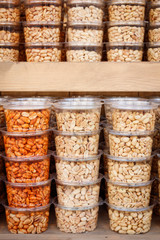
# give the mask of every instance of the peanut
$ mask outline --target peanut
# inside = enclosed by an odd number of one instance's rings
[[[152,48],[148,48],[147,54],[148,58],[148,61],[153,62],[160,62],[160,47],[156,47]]]
[[[0,43],[19,43],[19,32],[17,32],[13,30],[14,31],[4,30],[0,30]]]
[[[109,62],[133,62],[142,61],[143,53],[143,51],[142,50],[138,50],[133,48],[134,49],[125,49],[118,47],[114,47],[114,48],[107,51],[107,58]]]
[[[156,6],[158,7],[153,7],[152,9],[152,6],[149,12],[149,21],[152,23],[160,22],[160,6]]]
[[[50,47],[44,48],[42,47],[36,48],[33,47],[26,49],[27,62],[60,62],[61,60],[61,49],[60,49],[56,47]]]
[[[100,62],[102,57],[102,51],[100,50],[86,50],[84,46],[84,49],[74,50],[67,50],[66,57],[67,55],[67,62]]]
[[[19,7],[15,5],[16,6],[9,7],[5,7],[1,6],[0,9],[0,22],[19,22],[20,20],[20,12]]]
[[[0,62],[18,62],[19,54],[19,50],[15,49],[11,47],[4,46],[3,48],[1,45],[0,50]]]
[[[156,28],[151,28],[148,32],[149,41],[152,42],[160,42],[160,26],[156,27],[158,28],[154,27]]]

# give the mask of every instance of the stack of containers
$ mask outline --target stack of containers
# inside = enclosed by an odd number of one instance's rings
[[[19,53],[19,27],[20,17],[19,0],[0,0],[0,12],[2,13],[0,16],[0,62],[16,62],[18,61]]]
[[[108,38],[109,42],[106,46],[107,50],[107,57],[108,61],[115,62],[133,62],[142,61],[143,55],[143,45],[145,29],[145,24],[144,20],[145,16],[145,8],[146,0],[110,0],[108,8],[109,15],[108,32]]]
[[[107,198],[107,202],[109,209],[110,228],[118,233],[131,234],[138,234],[148,232],[150,229],[153,209],[154,205],[150,205],[150,198],[151,188],[153,180],[151,178],[152,147],[155,124],[155,113],[156,105],[147,101],[120,101],[117,103],[113,103],[111,107],[112,111],[112,127],[106,127],[104,131],[108,131],[109,141],[109,146],[110,154],[106,154],[107,159],[108,175],[106,176]]]
[[[148,61],[153,62],[160,62],[160,1],[158,0],[157,1],[153,0],[152,0],[150,4],[149,15],[149,26],[148,35],[149,41],[147,54],[148,56]]]
[[[48,151],[49,127],[50,109],[50,103],[45,98],[44,101],[36,99],[22,100],[9,100],[4,106],[7,130],[3,129],[1,130],[3,135],[5,148],[5,153],[3,156],[5,163],[7,179],[5,180],[7,193],[8,205],[4,204],[6,213],[6,218],[8,226],[8,230],[13,233],[23,233],[27,234],[44,232],[48,228],[50,201],[50,191],[51,179],[49,178],[50,154]]]
[[[24,27],[24,31],[25,43],[27,62],[57,62],[61,61],[61,55],[62,45],[60,42],[61,25],[62,13],[62,0],[25,0],[25,8],[26,22],[23,23]]]
[[[102,57],[102,53],[103,31],[103,16],[104,0],[67,0],[68,19],[67,28],[67,34],[66,53],[66,57],[68,62],[97,62],[101,61]]]
[[[57,198],[54,202],[57,221],[57,227],[64,232],[79,233],[81,232],[92,231],[96,228],[97,224],[99,205],[99,196],[101,177],[99,174],[99,170],[101,151],[98,151],[100,130],[99,126],[101,109],[101,101],[82,100],[81,98],[76,98],[71,101],[60,101],[54,104],[56,113],[57,129],[54,129],[56,153],[54,153],[56,168],[56,176],[55,180],[56,182]]]

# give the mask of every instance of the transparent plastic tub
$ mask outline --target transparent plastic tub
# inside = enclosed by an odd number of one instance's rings
[[[59,62],[61,61],[61,57],[62,45],[61,43],[36,43],[32,44],[28,43],[29,44],[25,44],[26,52],[27,62]]]
[[[4,204],[6,216],[7,226],[8,224],[8,229],[11,233],[18,234],[39,234],[46,231],[48,229],[49,217],[50,213],[49,208],[50,210],[50,204],[47,205],[42,207],[32,208],[22,208],[8,207],[10,206]]]
[[[129,208],[119,208],[114,206],[107,203],[109,210],[108,209],[110,224],[110,229],[118,233],[123,234],[141,234],[150,231],[151,226],[152,216],[154,204],[144,208],[133,209]]]
[[[60,36],[61,24],[58,22],[38,22],[33,21],[35,22],[23,22],[24,30],[25,42],[28,43],[49,43],[60,42]]]
[[[157,2],[152,2],[150,5],[149,15],[149,19],[150,23],[157,23],[155,22],[159,23],[158,22],[160,23],[160,2],[159,1]]]
[[[76,233],[89,232],[95,230],[97,226],[98,216],[99,209],[99,205],[102,205],[102,203],[97,203],[96,205],[84,207],[77,208],[71,208],[62,206],[58,204],[56,200],[54,201],[56,217],[57,226],[60,230],[60,231],[68,233]]]
[[[26,21],[52,21],[59,22],[61,21],[62,13],[62,1],[60,0],[44,0],[46,1],[38,0],[25,0],[25,9]]]
[[[0,13],[1,11],[0,18],[0,22],[19,22],[20,20],[20,14],[19,1],[15,0],[0,0]]]
[[[100,185],[102,177],[102,175],[100,175],[98,179],[94,181],[82,182],[72,182],[62,181],[55,179],[56,183],[56,186],[58,203],[63,206],[68,207],[82,207],[91,206],[98,203],[100,190]]]
[[[149,26],[148,34],[149,42],[154,42],[152,43],[160,42],[160,21],[156,23],[150,23]]]
[[[7,179],[9,182],[16,183],[31,183],[44,181],[48,180],[49,176],[50,162],[51,152],[48,152],[48,154],[44,156],[40,156],[27,158],[10,158],[3,155],[2,156],[5,161],[6,173]]]
[[[111,0],[109,3],[108,9],[109,13],[109,21],[144,21],[145,15],[145,9],[146,1],[144,0]]]
[[[152,184],[153,180],[148,181],[146,182],[132,183],[120,182],[116,182],[111,180],[106,177],[106,183],[107,193],[108,193],[106,197],[108,197],[108,202],[113,205],[117,207],[132,208],[139,208],[146,207],[149,205],[150,201],[150,197]]]
[[[100,163],[100,159],[102,154],[102,151],[99,151],[97,155],[91,157],[73,158],[67,157],[63,157],[57,156],[55,152],[53,152],[53,155],[55,160],[56,172],[57,176],[57,180],[71,182],[83,182],[94,181],[98,179]]]
[[[54,104],[56,114],[57,126],[58,130],[63,131],[75,132],[86,131],[91,131],[98,130],[99,128],[101,109],[101,102],[99,101],[86,101],[85,99],[80,101],[78,100],[80,99],[76,98],[72,101],[60,101]]]
[[[148,100],[158,105],[158,108],[156,110],[156,124],[159,125],[160,125],[160,97],[156,96],[158,97],[156,97],[151,98]]]
[[[0,43],[0,62],[18,62],[19,56],[19,44],[7,43]]]
[[[160,43],[158,42],[156,43],[149,43],[148,46],[147,53],[147,57],[149,62],[160,62]]]
[[[145,182],[150,180],[153,155],[151,157],[135,158],[131,158],[115,157],[108,154],[107,151],[103,151],[105,152],[103,153],[105,157],[104,160],[104,169],[107,169],[108,171],[108,178],[112,181],[117,182],[130,183],[134,183]]]
[[[152,152],[153,137],[154,131],[149,131],[129,132],[123,132],[115,131],[110,128],[107,128],[105,131],[109,130],[108,131],[109,135],[110,155],[118,157],[133,158],[150,157]]]
[[[8,132],[4,130],[1,130],[3,135],[4,140],[5,152],[5,153],[7,157],[20,158],[26,157],[41,156],[47,155],[48,150],[49,134],[49,130],[33,132],[22,133],[18,132]]]
[[[12,132],[30,132],[42,130],[45,130],[49,128],[50,115],[50,111],[51,103],[46,99],[37,99],[39,98],[32,99],[28,98],[30,99],[23,98],[25,99],[17,100],[10,100],[5,104],[4,105],[5,117],[6,119],[7,131]]]
[[[100,62],[102,58],[102,44],[80,44],[70,43],[66,43],[66,47],[67,51],[66,52],[67,62]]]
[[[76,22],[74,23],[72,22],[68,22],[67,33],[67,38],[68,42],[74,42],[72,43],[82,44],[86,43],[91,44],[102,44],[103,38],[103,25],[104,24],[95,22],[96,23],[91,22],[85,23],[80,23]]]
[[[141,21],[120,21],[114,21],[108,23],[108,34],[109,42],[115,42],[136,43],[143,43],[144,39],[145,27],[145,22]]]
[[[102,22],[103,20],[103,13],[104,1],[102,0],[84,0],[86,1],[80,0],[71,0],[67,1],[67,7],[68,21],[71,22],[97,22]]]
[[[128,101],[126,102],[122,101],[118,101],[120,102],[113,103],[111,107],[112,113],[113,129],[117,131],[133,131],[131,132],[138,131],[150,131],[154,130],[155,126],[155,119],[156,121],[155,114],[155,110],[158,108],[157,104],[149,102],[150,101]]]
[[[99,138],[100,130],[87,132],[76,132],[78,133],[70,132],[66,132],[60,131],[53,129],[55,137],[55,143],[57,155],[61,157],[87,157],[91,156],[96,155],[98,154]]]
[[[20,27],[18,22],[1,22],[0,20],[0,43],[4,44],[7,43],[19,43],[20,37],[20,32],[19,34]]]
[[[119,43],[111,42],[106,44],[107,54],[107,58],[109,62],[137,62],[142,61],[143,55],[143,44],[141,43],[127,43],[127,44],[123,42],[124,43]]]
[[[23,208],[34,208],[36,207],[45,206],[50,203],[51,182],[52,181],[51,177],[50,179],[42,182],[32,183],[12,183],[5,180],[7,195],[8,204],[10,207]]]

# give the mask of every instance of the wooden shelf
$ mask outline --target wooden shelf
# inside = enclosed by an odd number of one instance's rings
[[[153,220],[152,224],[151,231],[145,234],[137,235],[124,235],[118,234],[110,230],[109,229],[109,225],[108,216],[105,207],[101,207],[99,217],[97,229],[95,231],[81,234],[69,234],[63,233],[56,228],[55,219],[54,215],[51,214],[50,219],[49,229],[44,233],[43,234],[31,235],[12,234],[8,232],[6,223],[4,215],[0,215],[0,239],[3,240],[35,240],[87,240],[139,240],[159,240],[160,238],[160,217],[154,216],[153,215]],[[54,212],[53,208],[52,210],[52,214]]]
[[[107,62],[95,63],[60,63],[0,63],[0,92],[29,92],[33,91],[46,92],[88,92],[86,91],[95,92],[156,92],[160,91],[160,63],[151,63],[147,62],[135,63],[111,63]]]

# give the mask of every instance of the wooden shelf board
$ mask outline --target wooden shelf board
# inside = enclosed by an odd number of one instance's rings
[[[135,63],[111,63],[107,62],[95,63],[47,63],[20,63],[0,63],[0,92],[14,92],[12,91],[20,92],[31,92],[37,91],[42,92],[88,92],[86,91],[95,92],[156,92],[160,91],[160,63],[151,63],[147,62]]]
[[[152,224],[151,231],[145,234],[137,235],[124,235],[118,234],[110,230],[109,229],[109,225],[108,216],[105,207],[101,207],[99,217],[97,229],[95,231],[81,234],[75,234],[63,233],[56,228],[55,219],[54,215],[50,215],[50,222],[48,230],[45,233],[41,234],[31,235],[19,234],[15,235],[8,232],[6,223],[4,215],[0,215],[0,240],[53,240],[104,240],[159,240],[160,238],[160,217],[154,216],[153,215],[153,220]],[[54,212],[53,208],[52,210],[52,214]]]

